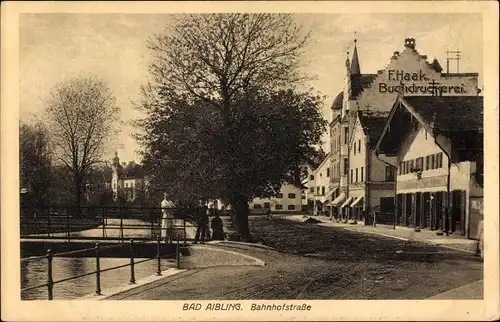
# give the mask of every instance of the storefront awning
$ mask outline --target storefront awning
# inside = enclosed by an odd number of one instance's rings
[[[361,206],[362,206],[362,201],[363,197],[361,196],[360,196],[356,198],[350,206],[350,207]]]
[[[330,199],[333,194],[338,188],[337,186],[336,188],[335,188],[331,190],[325,195],[325,199],[328,200]]]
[[[339,206],[344,200],[346,196],[345,193],[341,193],[336,199],[331,202],[331,205],[335,206]]]
[[[347,206],[352,202],[353,198],[354,197],[350,197],[342,204],[341,208],[343,208]]]

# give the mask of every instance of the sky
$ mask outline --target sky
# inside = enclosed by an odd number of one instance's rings
[[[147,81],[151,54],[146,45],[149,38],[158,33],[162,33],[171,21],[171,15],[165,14],[21,14],[20,19],[19,47],[20,71],[20,98],[19,115],[21,121],[29,122],[42,116],[45,101],[54,87],[60,82],[73,77],[92,75],[104,79],[115,94],[120,111],[121,131],[118,139],[119,145],[111,148],[103,158],[110,159],[116,150],[122,162],[132,161],[141,162],[137,152],[140,148],[130,134],[135,130],[126,123],[142,116],[133,107],[138,98],[140,86]],[[430,59],[437,58],[445,68],[446,49],[461,51],[460,72],[478,72],[480,76],[479,82],[482,87],[483,56],[482,19],[481,14],[420,14],[297,14],[294,19],[311,33],[311,41],[304,56],[302,71],[314,79],[307,85],[327,97],[321,112],[326,120],[331,121],[330,107],[334,98],[342,89],[345,73],[345,62],[347,51],[352,51],[353,38],[357,38],[357,46],[362,73],[374,73],[386,67],[394,51],[404,51],[404,38],[416,38],[416,50]],[[455,69],[453,62],[449,70],[454,73]],[[324,149],[329,150],[326,143]]]

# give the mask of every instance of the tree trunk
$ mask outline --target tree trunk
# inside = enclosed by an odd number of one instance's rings
[[[239,233],[241,241],[251,241],[251,235],[249,229],[248,221],[248,217],[249,211],[247,198],[243,196],[238,196],[231,201],[231,205],[234,211],[234,215],[233,222],[237,231]]]
[[[79,218],[81,218],[81,198],[82,194],[81,187],[81,182],[80,178],[78,174],[75,174],[74,182],[75,196],[75,215]]]

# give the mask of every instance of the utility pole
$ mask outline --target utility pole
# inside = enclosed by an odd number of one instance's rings
[[[446,52],[447,58],[446,56],[447,66],[447,73],[449,73],[449,64],[450,60],[456,60],[457,62],[457,69],[456,73],[459,73],[459,62],[461,57],[461,53],[459,49],[455,50],[457,51],[453,51],[447,50]],[[450,54],[455,54],[455,57],[450,57]]]

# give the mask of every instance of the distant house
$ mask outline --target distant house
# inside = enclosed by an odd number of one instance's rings
[[[113,157],[111,186],[113,193],[113,199],[117,200],[120,195],[127,201],[133,201],[137,199],[140,194],[146,190],[147,182],[144,169],[141,165],[131,161],[128,163],[121,163],[116,152],[114,159]]]

